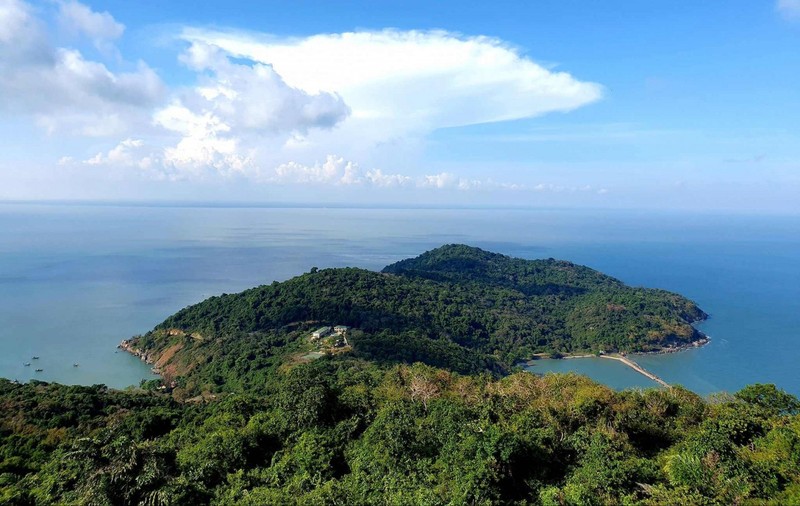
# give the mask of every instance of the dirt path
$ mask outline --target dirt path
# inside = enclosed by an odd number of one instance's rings
[[[659,377],[652,373],[648,371],[632,360],[626,357],[617,355],[603,355],[600,357],[604,358],[620,361],[637,372],[654,381],[667,388],[671,388],[671,386]]]

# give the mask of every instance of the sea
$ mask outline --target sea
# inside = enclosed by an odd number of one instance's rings
[[[115,348],[121,340],[147,331],[178,310],[216,294],[231,293],[292,277],[317,268],[351,266],[375,269],[444,244],[463,243],[522,258],[559,258],[590,266],[634,286],[654,287],[678,292],[696,301],[711,317],[698,327],[712,338],[707,346],[675,354],[635,356],[636,361],[671,384],[679,384],[702,395],[735,391],[750,383],[771,383],[800,396],[800,216],[655,211],[488,208],[363,208],[304,206],[256,206],[136,204],[2,203],[0,207],[0,376],[24,382],[34,379],[69,384],[104,384],[123,389],[154,377],[147,365]],[[536,361],[529,369],[537,373],[578,372],[617,389],[658,387],[655,383],[618,362],[599,358]]]

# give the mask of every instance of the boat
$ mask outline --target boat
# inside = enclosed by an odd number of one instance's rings
[[[44,370],[40,368],[39,368],[34,371],[36,372],[41,372]]]
[[[37,356],[33,356],[32,358],[33,360],[37,360],[41,357]]]
[[[79,367],[79,364],[77,363],[73,363],[73,367]]]
[[[26,367],[30,366],[32,364],[29,362],[25,362],[27,363],[22,364]]]

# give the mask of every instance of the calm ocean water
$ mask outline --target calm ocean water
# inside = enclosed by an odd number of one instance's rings
[[[735,390],[751,382],[771,382],[800,395],[800,216],[755,216],[615,211],[263,208],[203,208],[1,204],[0,209],[0,376],[25,381],[32,378],[74,384],[104,383],[120,388],[150,377],[148,366],[114,348],[121,339],[146,331],[177,310],[217,293],[238,291],[259,284],[286,279],[315,267],[357,266],[375,269],[445,243],[461,242],[524,258],[557,257],[588,265],[633,284],[674,290],[696,300],[712,317],[700,327],[713,338],[706,348],[670,355],[637,357],[640,363],[669,382],[681,384],[702,394]],[[532,369],[539,372],[575,370],[618,388],[655,385],[616,362],[598,359],[541,361]]]

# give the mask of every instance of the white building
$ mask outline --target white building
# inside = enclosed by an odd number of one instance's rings
[[[331,333],[331,328],[327,326],[318,329],[312,333],[312,339],[319,339],[328,335]]]

